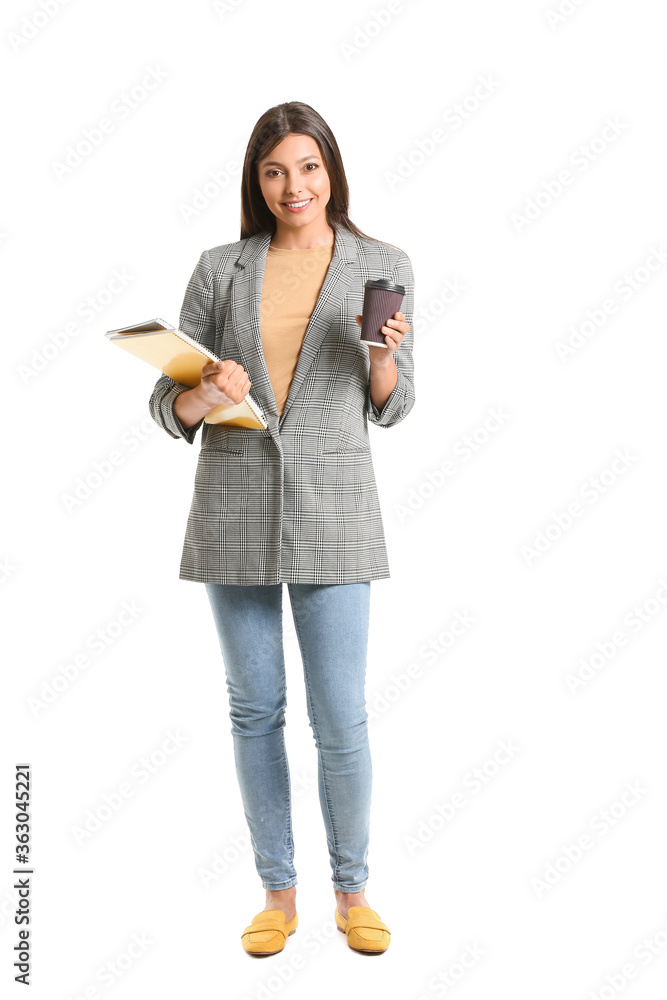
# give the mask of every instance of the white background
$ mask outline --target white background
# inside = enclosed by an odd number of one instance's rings
[[[4,636],[0,898],[0,976],[13,980],[14,764],[32,764],[32,994],[38,998],[186,996],[239,998],[365,996],[486,998],[506,991],[519,998],[661,998],[667,982],[666,825],[664,686],[667,595],[664,312],[667,239],[664,124],[665,56],[657,3],[591,0],[539,2],[266,3],[83,2],[11,2],[2,6],[3,198],[0,251],[3,286],[3,504],[0,601]],[[157,374],[108,344],[104,331],[157,315],[176,323],[188,279],[203,249],[239,239],[240,162],[253,126],[265,109],[288,100],[306,101],[329,122],[341,149],[351,193],[350,216],[365,233],[405,249],[415,271],[415,408],[400,426],[370,430],[392,578],[373,583],[367,689],[374,781],[368,900],[393,931],[390,950],[374,960],[353,952],[333,926],[334,899],[298,650],[284,588],[289,701],[287,738],[293,780],[299,928],[278,957],[256,961],[241,950],[240,931],[264,905],[236,782],[223,666],[204,586],[177,578],[198,449],[171,438],[150,421],[147,405]],[[57,176],[57,163],[107,116],[114,128],[76,165]],[[123,460],[76,505],[66,500],[116,450]],[[230,174],[189,222],[183,215],[215,171]],[[161,78],[128,113],[116,111],[151,69]],[[133,794],[105,816],[104,801],[128,781]],[[97,810],[105,819],[81,841],[76,833]],[[98,653],[89,645],[98,628],[114,638]],[[171,755],[159,751],[171,731],[184,740]],[[136,609],[131,625],[115,626],[124,603]],[[66,667],[85,653],[89,664],[64,679]],[[148,781],[135,776],[143,758],[154,760]],[[471,622],[458,637],[450,631],[457,614]],[[579,346],[559,356],[577,328]]]

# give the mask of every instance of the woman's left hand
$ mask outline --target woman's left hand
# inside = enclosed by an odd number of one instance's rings
[[[367,344],[371,364],[382,364],[388,362],[394,351],[398,349],[403,338],[409,331],[411,327],[405,320],[405,316],[400,312],[395,312],[393,319],[387,320],[387,324],[380,328],[385,335],[386,348]],[[358,326],[362,327],[362,316],[357,314],[356,319]]]

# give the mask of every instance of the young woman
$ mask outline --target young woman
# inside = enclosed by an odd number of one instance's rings
[[[286,689],[282,626],[283,583],[287,584],[303,665],[309,717],[317,749],[319,798],[325,826],[336,902],[335,919],[353,950],[382,953],[390,943],[390,931],[366,900],[371,784],[371,764],[364,693],[371,581],[390,576],[366,423],[390,428],[409,414],[415,400],[412,357],[413,275],[409,258],[399,248],[364,235],[348,218],[348,187],[337,142],[324,120],[308,105],[293,101],[269,109],[254,126],[245,157],[242,181],[241,240],[203,251],[187,287],[179,327],[224,360],[203,365],[200,384],[193,389],[162,375],[148,402],[153,419],[169,434],[192,444],[198,428],[204,426],[179,576],[206,585],[226,672],[236,769],[257,870],[266,891],[266,904],[242,933],[242,946],[252,954],[276,954],[298,925],[289,772],[284,740]],[[386,318],[384,347],[359,342],[365,280],[385,277],[405,286],[404,310]],[[221,403],[238,403],[250,392],[266,414],[267,429],[203,423],[204,416]]]

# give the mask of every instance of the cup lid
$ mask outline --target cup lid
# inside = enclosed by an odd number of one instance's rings
[[[370,279],[365,282],[365,288],[373,288],[396,292],[405,295],[405,288],[403,285],[397,284],[386,278],[381,278],[379,279]]]

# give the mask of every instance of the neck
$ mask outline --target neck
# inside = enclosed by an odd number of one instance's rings
[[[297,227],[288,226],[280,220],[276,220],[276,229],[272,237],[270,246],[280,249],[310,249],[329,244],[335,239],[335,232],[327,223],[316,220],[308,225]]]

